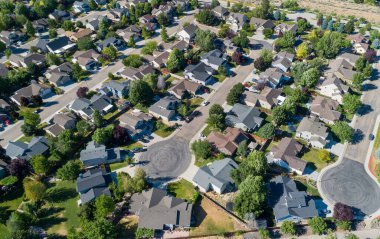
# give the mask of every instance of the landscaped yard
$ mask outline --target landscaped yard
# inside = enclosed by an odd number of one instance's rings
[[[122,161],[124,162],[119,162],[110,164],[109,166],[111,171],[114,171],[121,168],[128,166],[130,164],[126,161]]]
[[[334,162],[335,161],[335,157],[334,157],[328,162],[321,160],[318,155],[320,150],[315,148],[310,148],[306,153],[305,152],[301,158],[302,159],[307,162],[308,162],[309,166],[310,166],[314,169],[319,172],[330,163]]]
[[[0,239],[4,239],[9,235],[8,230],[5,224],[11,213],[17,209],[21,203],[23,199],[23,189],[22,185],[18,185],[16,188],[5,195],[0,197],[0,208],[5,211],[1,216],[0,214]]]
[[[173,127],[171,127],[161,122],[157,122],[153,133],[154,133],[163,138],[165,138],[171,135],[175,130],[175,128]]]
[[[33,137],[34,136],[27,136],[23,135],[22,137],[17,140],[17,141],[22,142],[24,142],[29,143]]]
[[[120,220],[119,224],[123,226],[122,228],[121,235],[118,237],[121,238],[135,238],[135,232],[138,226],[138,216],[131,215],[125,217]]]
[[[196,97],[192,98],[189,100],[190,104],[190,110],[193,110],[199,107],[204,100],[203,98],[199,97]]]
[[[212,234],[222,234],[227,232],[231,232],[235,231],[234,222],[230,216],[210,202],[209,200],[203,198],[195,204],[193,209],[196,222],[195,228],[190,231],[190,236],[207,235]]]
[[[310,195],[317,198],[320,198],[320,195],[318,190],[316,186],[311,184],[311,183],[304,178],[302,177],[295,177],[295,180],[294,180],[297,186],[297,189],[301,191],[305,191]]]
[[[122,150],[132,150],[136,148],[140,148],[144,146],[139,142],[131,141],[125,146],[121,147]]]
[[[116,110],[110,112],[105,115],[104,114],[104,119],[107,120],[109,120],[110,119],[118,113],[119,113],[119,110],[116,109]]]
[[[196,191],[193,184],[190,182],[184,179],[182,179],[179,181],[168,184],[168,186],[167,191],[176,197],[179,198],[186,200],[190,202],[192,201],[196,192]]]
[[[47,208],[45,215],[42,216],[39,225],[46,230],[49,234],[53,234],[66,235],[68,230],[72,227],[77,228],[79,227],[80,223],[78,215],[79,211],[79,206],[77,205],[77,201],[79,198],[78,194],[75,188],[75,183],[70,181],[62,181],[54,183],[48,190],[47,202],[44,207]]]

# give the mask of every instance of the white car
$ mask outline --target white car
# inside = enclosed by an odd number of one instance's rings
[[[204,101],[202,104],[202,106],[206,106],[211,102],[207,101]]]

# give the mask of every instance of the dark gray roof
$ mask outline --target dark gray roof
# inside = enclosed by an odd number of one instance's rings
[[[80,199],[82,204],[84,204],[91,201],[96,198],[104,194],[110,197],[112,196],[110,191],[108,187],[94,187],[96,188],[92,188],[87,192],[80,195]]]
[[[187,34],[191,36],[194,35],[199,28],[198,27],[196,24],[189,24],[189,25],[183,28],[183,29]]]
[[[223,53],[218,49],[217,49],[210,51],[202,55],[201,60],[207,60],[209,64],[211,64],[215,65],[220,66],[225,63],[227,59],[227,55]]]
[[[111,160],[120,159],[120,152],[119,148],[106,149],[105,145],[101,145],[94,142],[94,141],[90,141],[92,142],[89,142],[86,148],[80,152],[80,159],[86,167],[90,167],[95,166],[102,164],[106,164],[108,160]]]
[[[226,122],[231,125],[242,124],[246,126],[248,130],[252,130],[261,125],[264,119],[260,117],[260,111],[253,107],[252,107],[238,103],[236,103],[231,110],[229,115],[226,116]]]
[[[87,99],[83,98],[79,98],[75,99],[71,106],[71,109],[78,111],[83,110],[85,108],[90,107],[88,106],[92,103]]]
[[[199,81],[204,82],[205,82],[210,78],[212,74],[209,74],[214,72],[214,69],[202,62],[199,63],[195,65],[189,65],[185,68],[185,72],[188,72],[193,74],[193,78],[194,78]]]
[[[23,142],[14,141],[10,141],[6,149],[6,155],[12,158],[22,157],[26,157],[28,159],[36,155],[40,155],[44,154],[49,150],[48,143],[46,138],[41,136],[37,136],[39,137],[33,137],[31,141],[27,144]]]
[[[270,207],[273,207],[274,212],[276,221],[283,221],[287,219],[291,220],[293,216],[301,219],[305,219],[313,217],[318,216],[318,212],[316,208],[315,201],[304,191],[299,191],[296,186],[295,182],[288,177],[282,176],[277,176],[270,181],[270,191],[268,199],[268,203]]]
[[[65,36],[64,36],[54,39],[45,45],[47,45],[53,51],[59,50],[60,49],[67,45],[72,44],[69,38]]]
[[[107,181],[105,175],[107,174],[103,170],[99,168],[98,168],[88,170],[84,173],[79,175],[76,182],[76,188],[77,192],[84,193],[88,192],[90,189],[98,187],[103,187],[107,186]]]
[[[203,167],[198,170],[193,179],[195,183],[205,189],[209,189],[211,185],[217,186],[215,187],[221,188],[226,185],[232,185],[234,182],[230,174],[233,169],[237,169],[238,167],[237,163],[233,161],[233,160],[229,158],[224,159],[215,161],[211,164]]]
[[[10,157],[11,158],[15,158],[24,155],[25,152],[28,147],[28,145],[22,142],[15,141],[15,142],[10,141],[6,149],[6,155]]]
[[[0,77],[6,77],[7,75],[9,70],[2,64],[0,64]]]
[[[192,207],[192,205],[183,200],[167,195],[166,191],[157,188],[153,188],[147,191],[143,191],[142,193],[135,194],[131,197],[130,210],[133,214],[134,213],[139,216],[139,228],[163,229],[164,225],[171,225],[185,227],[190,227]]]

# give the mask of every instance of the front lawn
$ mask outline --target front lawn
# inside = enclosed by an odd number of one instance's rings
[[[139,148],[144,147],[142,146],[144,145],[139,142],[133,141],[129,141],[127,145],[120,148],[120,149],[125,150],[132,150],[136,148]]]
[[[191,98],[189,101],[190,105],[190,110],[193,110],[199,107],[204,100],[203,98],[199,97],[193,97],[195,98]]]
[[[17,140],[17,141],[21,142],[28,143],[32,140],[33,136],[27,136],[23,135],[22,137]]]
[[[217,75],[212,76],[219,81],[217,82],[223,82],[227,77],[226,76],[221,74],[217,74]]]
[[[190,236],[194,236],[216,234],[222,234],[227,232],[231,232],[235,231],[234,222],[230,216],[210,202],[209,200],[203,198],[197,202],[194,206],[193,211],[196,223],[194,228],[190,231]]]
[[[311,149],[307,149],[307,151],[302,155],[301,159],[302,159],[307,162],[308,162],[309,166],[310,166],[314,169],[319,172],[330,163],[334,161],[335,161],[335,157],[330,160],[330,162],[328,162],[324,161],[319,158],[319,151],[321,150],[314,148],[309,148]]]
[[[161,122],[162,121],[157,121],[155,125],[154,133],[159,136],[163,138],[165,138],[171,135],[175,130],[175,128],[167,125]]]
[[[119,110],[115,109],[115,110],[110,112],[103,116],[105,117],[102,117],[106,120],[108,120],[112,118],[114,116],[119,113]]]
[[[298,190],[302,191],[306,191],[309,195],[314,197],[316,198],[320,198],[320,194],[316,186],[312,184],[312,181],[308,180],[303,177],[295,177],[295,182]]]
[[[197,193],[192,183],[184,179],[182,179],[179,181],[168,184],[167,191],[171,194],[178,198],[184,199],[185,200],[189,202],[192,202],[194,198],[195,193]]]
[[[79,199],[79,195],[76,191],[75,182],[69,181],[60,181],[52,184],[49,188],[47,192],[47,203],[43,206],[47,209],[45,215],[42,216],[39,225],[46,230],[49,234],[53,234],[66,235],[68,230],[72,227],[78,228],[80,224],[80,220],[78,216],[79,211],[79,207],[77,204],[77,200]]]
[[[113,163],[109,165],[111,171],[114,171],[121,168],[128,166],[130,164],[126,161],[122,161],[124,162],[119,162]]]

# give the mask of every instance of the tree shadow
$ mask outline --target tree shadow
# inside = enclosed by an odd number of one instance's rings
[[[55,203],[63,202],[69,199],[73,198],[77,196],[77,192],[72,188],[52,188],[47,191],[47,196],[46,200],[50,202]]]
[[[377,86],[371,83],[365,83],[364,85],[363,83],[362,90],[365,91],[369,91],[374,90],[378,88]]]
[[[193,211],[192,220],[191,218],[192,222],[191,224],[195,226],[195,227],[199,227],[202,223],[207,215],[207,212],[202,208],[201,203],[202,200],[198,200],[195,204],[193,208],[194,208]]]
[[[357,110],[357,114],[361,116],[363,116],[373,111],[373,109],[371,105],[366,104],[362,104],[360,108]]]
[[[353,137],[351,141],[351,144],[357,144],[363,140],[364,138],[364,134],[362,130],[358,129],[354,132],[354,133]]]
[[[48,238],[51,239],[65,239],[68,237],[60,235],[55,233],[51,234],[50,233]]]

